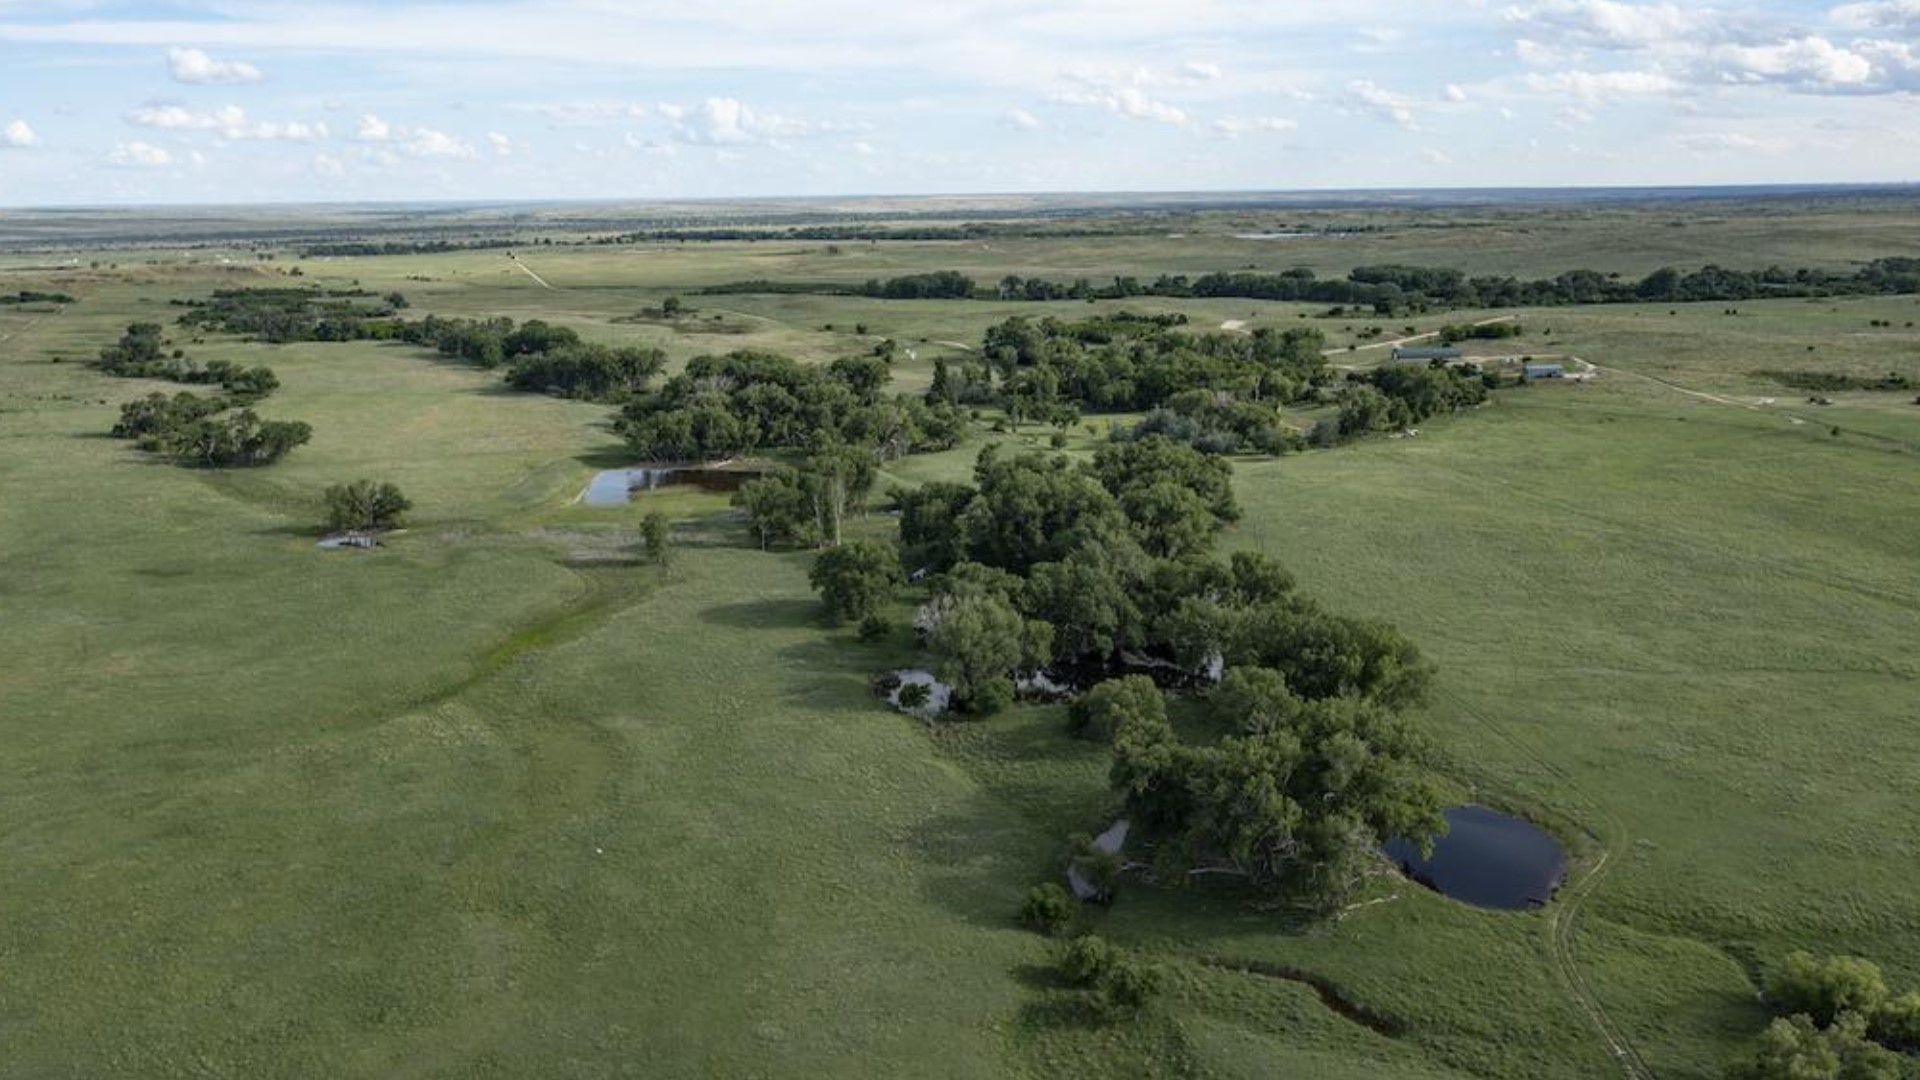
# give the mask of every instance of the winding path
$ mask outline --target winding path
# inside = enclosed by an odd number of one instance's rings
[[[1605,819],[1606,837],[1587,831],[1600,846],[1598,856],[1575,880],[1571,878],[1546,911],[1544,950],[1556,978],[1585,1017],[1628,1080],[1656,1080],[1656,1075],[1621,1027],[1608,1014],[1580,971],[1576,955],[1577,922],[1586,902],[1598,888],[1611,862],[1612,848],[1630,844],[1630,836],[1623,822],[1614,814],[1601,809],[1597,812]],[[1445,694],[1456,708],[1484,729],[1543,768],[1571,790],[1579,791],[1571,774],[1518,737],[1475,710],[1456,694]]]

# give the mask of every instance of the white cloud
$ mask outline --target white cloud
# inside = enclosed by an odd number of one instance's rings
[[[1846,4],[1834,9],[1829,15],[1836,24],[1847,31],[1888,32],[1912,38],[1920,37],[1920,0],[1884,0],[1880,2]]]
[[[323,178],[334,179],[345,177],[346,169],[344,163],[336,157],[325,153],[320,153],[315,156],[312,162],[312,169],[315,174]]]
[[[658,111],[675,123],[675,136],[684,142],[715,146],[739,146],[776,143],[780,139],[861,130],[862,125],[807,122],[775,114],[756,111],[737,99],[726,97],[711,97],[692,107],[660,106]]]
[[[412,156],[420,158],[459,159],[472,159],[477,155],[473,145],[448,134],[433,129],[421,128],[412,131],[404,145],[405,151]]]
[[[1550,75],[1530,74],[1526,81],[1531,88],[1541,92],[1570,94],[1584,101],[1593,102],[1617,97],[1653,95],[1674,93],[1683,87],[1679,81],[1667,75],[1650,71],[1611,71],[1605,72],[1565,71]]]
[[[549,103],[524,106],[545,117],[554,127],[586,127],[637,121],[645,118],[651,110],[643,103],[599,101]]]
[[[1452,158],[1443,151],[1436,148],[1427,148],[1422,151],[1422,158],[1430,164],[1441,166],[1450,165],[1454,163]]]
[[[1866,88],[1874,84],[1881,75],[1872,59],[1862,52],[1840,46],[1820,37],[1804,37],[1766,45],[1726,45],[1718,47],[1709,54],[1708,63],[1725,81],[1782,83],[1810,89]],[[1870,45],[1892,43],[1860,43]]]
[[[1784,154],[1793,147],[1789,140],[1774,138],[1758,138],[1738,133],[1702,133],[1682,136],[1677,141],[1685,148],[1695,153],[1704,155],[1725,154]]]
[[[377,115],[367,114],[361,116],[355,138],[364,142],[385,142],[393,138],[393,131],[390,125]]]
[[[497,132],[488,132],[486,138],[493,152],[496,157],[511,157],[515,150],[513,142],[507,135]]]
[[[170,48],[166,55],[170,73],[175,81],[190,84],[250,84],[264,81],[265,75],[257,66],[241,61],[217,60],[198,48]]]
[[[1529,6],[1509,8],[1504,14],[1508,22],[1522,29],[1530,39],[1611,50],[1632,50],[1648,48],[1693,35],[1711,22],[1712,16],[1704,12],[1691,12],[1673,4],[1632,4],[1608,0],[1549,0]]]
[[[1545,67],[1556,66],[1564,61],[1560,51],[1530,39],[1522,38],[1515,41],[1514,46],[1515,55],[1522,63],[1530,66]]]
[[[13,119],[0,130],[0,148],[26,149],[38,146],[42,140],[34,130],[24,119]]]
[[[1017,107],[1006,110],[1001,119],[1002,125],[1009,128],[1020,131],[1037,131],[1043,127],[1042,122],[1028,111]]]
[[[1215,121],[1211,127],[1218,134],[1227,138],[1234,138],[1250,134],[1287,132],[1298,128],[1298,123],[1290,119],[1275,117],[1225,117]]]
[[[1347,85],[1346,102],[1349,108],[1369,113],[1409,130],[1419,130],[1418,123],[1410,99],[1385,89],[1366,79],[1357,79]]]
[[[1465,103],[1469,97],[1468,93],[1461,87],[1455,84],[1448,84],[1443,89],[1440,96],[1441,100],[1452,103]]]
[[[177,104],[160,104],[141,107],[128,114],[127,121],[133,124],[165,130],[204,130],[217,132],[222,138],[233,141],[310,141],[328,137],[326,125],[301,122],[249,122],[243,109],[232,104],[210,112],[193,111]]]
[[[164,168],[176,164],[176,157],[164,148],[137,140],[117,144],[106,156],[107,163],[116,166],[134,168]]]
[[[1224,75],[1223,69],[1215,63],[1195,61],[1184,64],[1180,70],[1181,76],[1187,80],[1199,82],[1209,82],[1221,79]]]
[[[1051,93],[1049,100],[1057,103],[1105,110],[1127,118],[1182,125],[1188,122],[1189,117],[1185,110],[1149,96],[1143,86],[1157,80],[1146,71],[1136,71],[1123,80],[1083,72],[1069,73],[1066,77],[1077,85]]]

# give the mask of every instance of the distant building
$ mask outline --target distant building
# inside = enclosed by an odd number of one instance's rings
[[[1523,377],[1528,380],[1541,379],[1557,379],[1566,378],[1565,367],[1559,363],[1525,363],[1523,367]]]
[[[1451,346],[1418,346],[1416,347],[1396,347],[1392,352],[1392,360],[1397,363],[1429,363],[1435,361],[1451,362],[1463,358],[1460,350]]]

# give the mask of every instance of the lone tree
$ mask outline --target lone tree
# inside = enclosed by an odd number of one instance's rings
[[[403,514],[413,506],[395,484],[362,479],[350,483],[330,486],[325,493],[329,528],[334,531],[363,530],[370,531],[390,529],[401,524]]]
[[[893,545],[877,540],[859,540],[828,549],[820,554],[809,574],[809,581],[820,593],[830,621],[836,625],[860,621],[877,614],[891,598],[902,577],[897,553]]]
[[[667,517],[659,511],[653,511],[646,515],[642,522],[641,529],[644,549],[648,558],[653,562],[664,565],[670,560],[670,526]]]

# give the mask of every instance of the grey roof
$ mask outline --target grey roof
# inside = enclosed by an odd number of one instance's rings
[[[1531,363],[1523,365],[1524,374],[1530,377],[1548,375],[1564,375],[1565,371],[1564,365],[1559,363]]]
[[[1459,358],[1462,354],[1459,349],[1449,346],[1419,346],[1415,347],[1400,347],[1393,350],[1394,359],[1415,360],[1448,359]]]

